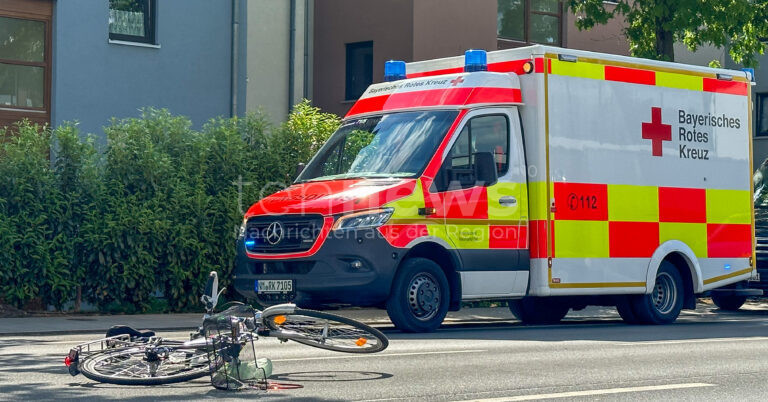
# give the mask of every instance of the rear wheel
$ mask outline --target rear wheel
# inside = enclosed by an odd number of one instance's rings
[[[633,312],[635,313],[640,322],[647,324],[666,324],[674,322],[679,315],[682,309],[684,297],[684,291],[682,278],[676,267],[670,261],[663,261],[658,269],[653,290],[650,294],[638,295],[635,297],[630,298]]]
[[[143,346],[109,350],[88,356],[79,364],[79,369],[86,378],[105,383],[124,385],[153,385],[168,384],[187,381],[208,375],[210,367],[207,352],[203,350],[172,346],[146,347]]]
[[[393,282],[391,293],[386,305],[388,314],[395,327],[405,332],[430,332],[436,330],[442,323],[448,311],[450,295],[449,284],[444,272],[438,264],[431,260],[423,258],[410,258],[405,261],[398,271]]]
[[[262,317],[263,321],[268,328],[277,332],[270,335],[280,338],[292,340],[306,345],[339,352],[358,353],[373,353],[383,351],[388,345],[388,340],[385,335],[378,330],[367,325],[354,320],[332,314],[310,310],[296,309],[292,314],[278,314]]]
[[[509,308],[513,315],[524,324],[537,325],[542,325],[555,324],[561,321],[567,314],[569,310],[569,306],[552,298],[526,297],[522,299],[509,301]]]
[[[711,296],[715,305],[719,307],[721,310],[732,311],[736,311],[746,302],[747,296],[731,295],[720,295],[714,294]]]

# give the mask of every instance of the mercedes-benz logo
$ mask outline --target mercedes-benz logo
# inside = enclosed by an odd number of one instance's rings
[[[266,230],[266,239],[269,244],[274,245],[278,244],[282,239],[284,235],[284,230],[283,225],[279,222],[275,221],[268,226]]]

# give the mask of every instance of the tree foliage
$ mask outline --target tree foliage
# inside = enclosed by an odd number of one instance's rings
[[[577,16],[576,26],[580,29],[589,29],[598,24],[604,24],[613,17],[624,17],[627,25],[624,32],[630,44],[630,51],[633,56],[662,60],[674,61],[674,42],[682,42],[692,51],[705,44],[721,47],[728,45],[731,58],[736,62],[753,67],[757,62],[757,56],[764,53],[765,45],[764,41],[768,38],[768,0],[620,0],[613,4],[607,4],[601,0],[568,0],[567,4]]]

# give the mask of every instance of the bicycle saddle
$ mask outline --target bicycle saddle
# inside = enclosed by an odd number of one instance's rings
[[[147,330],[137,330],[131,327],[123,325],[117,325],[109,328],[106,333],[106,337],[110,337],[120,335],[129,335],[132,337],[150,338],[149,337],[155,336],[155,332]]]

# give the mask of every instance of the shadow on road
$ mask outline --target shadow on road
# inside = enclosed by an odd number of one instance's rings
[[[393,375],[388,373],[374,372],[348,371],[322,371],[320,372],[306,372],[284,373],[272,376],[269,378],[279,381],[287,381],[300,383],[305,382],[341,382],[364,381],[379,380],[393,377]]]
[[[768,311],[760,310],[745,310],[730,312],[710,308],[703,311],[693,312],[686,312],[672,325],[627,325],[616,314],[600,317],[568,317],[558,325],[545,325],[527,326],[513,320],[498,322],[443,325],[437,332],[425,334],[407,334],[392,330],[385,331],[390,340],[407,339],[452,339],[475,340],[505,340],[550,342],[577,341],[647,342],[652,341],[675,341],[720,338],[768,337]]]

